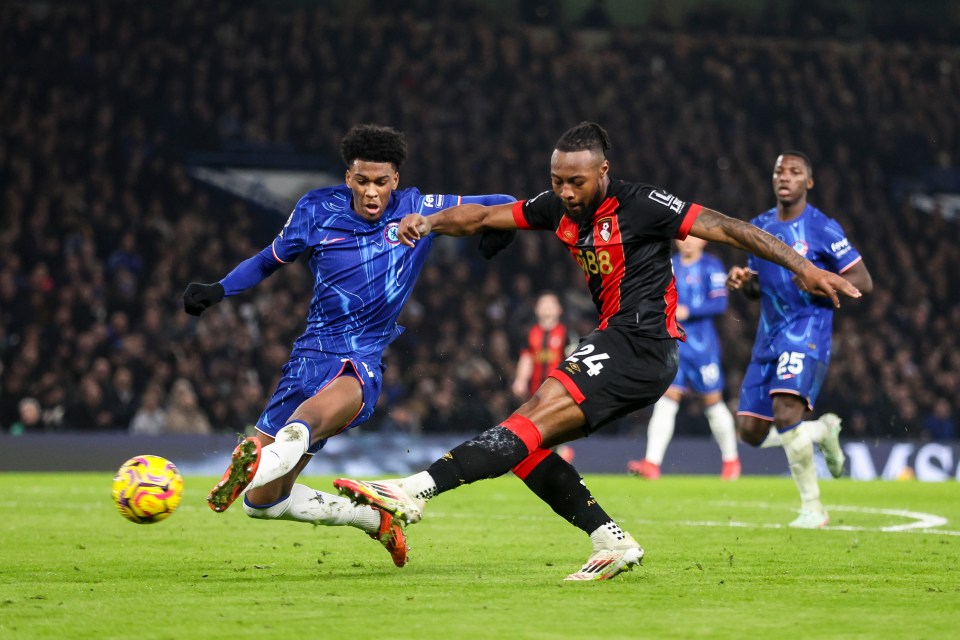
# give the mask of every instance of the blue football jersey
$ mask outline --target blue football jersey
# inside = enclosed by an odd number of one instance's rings
[[[309,267],[314,277],[314,289],[306,329],[293,345],[291,357],[321,354],[353,354],[361,356],[379,355],[403,330],[396,321],[421,271],[433,241],[432,234],[423,238],[412,249],[400,243],[397,233],[400,222],[405,215],[412,213],[427,215],[461,203],[459,195],[423,195],[415,188],[394,191],[387,208],[379,220],[371,223],[351,209],[352,192],[345,184],[311,191],[301,198],[285,225],[272,244],[273,258],[282,263],[289,263],[305,252],[309,252]]]
[[[728,294],[726,286],[726,272],[720,260],[711,254],[704,253],[695,263],[683,265],[679,254],[674,254],[672,259],[675,278],[678,303],[686,305],[689,310],[689,317],[681,323],[686,332],[686,342],[679,345],[681,359],[704,353],[712,354],[719,352],[719,342],[713,321],[713,317],[726,311],[728,300]]]
[[[761,294],[761,313],[758,331],[752,355],[755,360],[766,361],[776,359],[786,350],[785,343],[801,346],[800,350],[823,362],[829,362],[832,333],[833,306],[829,299],[812,295],[799,289],[793,281],[793,272],[778,265],[751,255],[748,262],[749,268],[757,273]],[[751,220],[754,225],[776,237],[812,262],[816,267],[841,274],[861,260],[861,256],[849,242],[840,224],[809,204],[799,217],[788,221],[779,221],[775,207]]]

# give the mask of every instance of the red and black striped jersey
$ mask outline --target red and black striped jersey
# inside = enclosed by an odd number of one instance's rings
[[[521,352],[530,356],[533,364],[532,374],[528,384],[529,395],[532,396],[552,371],[558,367],[566,356],[565,350],[568,342],[568,333],[564,324],[559,323],[550,330],[546,330],[537,323],[528,332],[526,347]]]
[[[685,239],[702,206],[682,200],[651,185],[611,180],[605,198],[590,220],[579,221],[568,216],[561,200],[553,191],[547,191],[529,200],[517,201],[512,210],[518,228],[552,230],[565,245],[584,273],[589,290],[599,313],[599,329],[612,325],[632,325],[638,327],[640,334],[652,337],[686,339],[675,317],[677,298],[671,260],[672,239]]]

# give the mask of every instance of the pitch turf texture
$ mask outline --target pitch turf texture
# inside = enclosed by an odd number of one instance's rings
[[[730,484],[711,477],[667,477],[653,483],[626,476],[589,476],[589,484],[602,505],[647,548],[644,566],[604,583],[564,583],[561,578],[578,568],[590,552],[587,537],[554,515],[513,476],[472,485],[432,501],[422,522],[407,529],[412,549],[409,565],[395,569],[384,549],[356,529],[249,520],[236,505],[222,515],[208,510],[203,499],[215,478],[187,477],[184,503],[168,521],[140,526],[121,519],[110,500],[110,474],[0,474],[0,638],[378,638],[912,638],[957,638],[960,617],[960,483],[825,481],[822,492],[833,517],[829,530],[791,530],[782,525],[795,517],[796,492],[789,478],[745,478]],[[306,483],[329,491],[332,478],[310,477]]]

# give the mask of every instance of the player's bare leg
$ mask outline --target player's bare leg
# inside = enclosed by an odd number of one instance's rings
[[[209,506],[217,512],[223,512],[241,495],[285,476],[299,463],[311,445],[336,434],[359,413],[363,402],[362,391],[359,381],[350,375],[343,375],[334,380],[316,395],[302,403],[289,418],[286,425],[278,431],[275,438],[262,433],[242,441],[233,455],[230,467],[208,497]],[[255,441],[259,441],[260,447],[255,447]]]
[[[252,518],[296,521],[325,526],[350,526],[360,529],[385,547],[395,565],[402,568],[407,562],[407,544],[400,522],[384,511],[364,506],[358,506],[339,496],[315,490],[296,481],[312,457],[304,454],[289,473],[262,486],[248,490],[244,495],[242,506],[246,514]],[[265,434],[258,434],[264,447],[273,444],[273,438]]]

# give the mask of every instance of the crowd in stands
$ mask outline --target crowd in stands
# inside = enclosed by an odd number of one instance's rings
[[[306,268],[286,267],[256,288],[192,318],[182,312],[181,293],[189,281],[213,282],[270,242],[287,217],[211,190],[189,178],[183,159],[189,151],[276,145],[335,156],[340,138],[353,123],[374,122],[404,129],[412,149],[401,182],[427,193],[510,193],[522,199],[548,188],[548,156],[559,133],[584,119],[599,121],[613,135],[613,177],[647,182],[746,220],[773,205],[770,172],[779,150],[798,147],[814,159],[812,203],[840,221],[872,271],[876,292],[859,302],[846,301],[836,319],[833,363],[817,409],[838,411],[847,421],[849,437],[955,438],[960,409],[960,263],[958,221],[918,210],[891,192],[891,182],[928,168],[960,165],[960,47],[949,44],[842,39],[827,33],[815,40],[625,26],[586,36],[571,27],[533,27],[494,15],[477,2],[411,3],[293,3],[287,9],[224,1],[94,2],[9,3],[0,8],[0,119],[0,433],[128,431],[139,434],[244,432],[257,420],[306,317],[312,283]],[[516,404],[509,391],[519,347],[533,318],[531,305],[543,288],[561,292],[571,329],[583,336],[597,319],[577,268],[550,234],[521,234],[517,242],[489,264],[481,259],[474,238],[441,240],[400,320],[408,330],[388,351],[383,397],[369,429],[418,432],[479,431],[508,413]],[[729,401],[734,405],[756,327],[757,308],[735,294],[730,312],[719,322],[725,348]],[[626,418],[613,431],[643,433],[644,414]],[[744,253],[718,251],[728,266],[745,260]],[[696,406],[677,428],[695,430]]]

